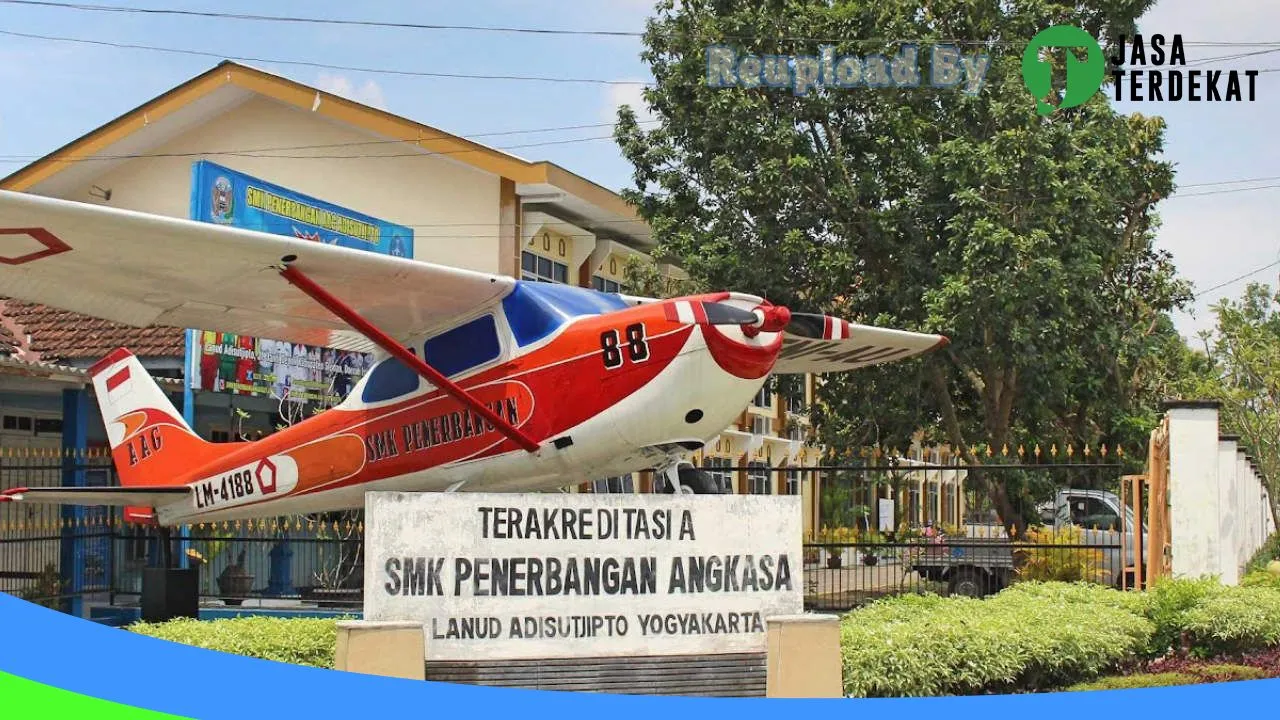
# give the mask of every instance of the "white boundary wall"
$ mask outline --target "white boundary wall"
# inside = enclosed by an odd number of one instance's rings
[[[1248,561],[1276,529],[1269,498],[1262,476],[1235,436],[1220,436],[1219,404],[1211,401],[1177,401],[1165,405],[1169,424],[1169,492],[1173,575],[1185,577],[1218,576],[1225,585],[1238,584]]]

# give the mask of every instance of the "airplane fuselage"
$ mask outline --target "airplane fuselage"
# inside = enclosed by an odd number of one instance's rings
[[[371,490],[432,491],[542,491],[661,466],[721,433],[741,413],[766,380],[780,349],[781,335],[765,332],[749,338],[740,326],[699,324],[691,314],[697,300],[683,299],[620,308],[563,322],[546,333],[526,305],[513,302],[461,325],[473,346],[452,345],[444,365],[478,364],[449,377],[484,405],[541,444],[535,454],[522,449],[471,408],[424,381],[394,358],[383,359],[370,370],[342,404],[257,442],[228,446],[229,453],[188,475],[195,487],[191,501],[156,509],[161,524],[216,521],[362,507],[364,493]],[[433,362],[433,347],[427,339],[425,360]],[[489,347],[491,327],[500,347]],[[725,294],[705,297],[729,302]],[[145,432],[130,442],[146,442]]]

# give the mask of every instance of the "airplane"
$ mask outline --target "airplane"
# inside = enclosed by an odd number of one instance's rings
[[[713,478],[681,458],[726,430],[772,374],[839,372],[911,358],[947,345],[945,336],[862,325],[826,315],[794,312],[752,294],[727,291],[658,299],[524,280],[244,229],[0,190],[0,294],[131,326],[196,328],[374,354],[375,362],[340,404],[258,440],[215,444],[198,437],[129,349],[116,349],[88,369],[119,479],[119,487],[18,487],[0,492],[0,501],[125,507],[128,521],[160,527],[362,508],[366,491],[513,492],[551,491],[591,480],[653,469],[668,493],[718,494]]]

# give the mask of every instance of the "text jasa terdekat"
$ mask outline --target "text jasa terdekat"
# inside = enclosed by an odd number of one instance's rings
[[[379,563],[386,577],[383,588],[389,596],[579,596],[673,594],[716,592],[788,592],[793,590],[792,558],[786,553],[688,555],[671,557],[664,569],[657,556],[529,552],[507,557],[472,557],[386,556]],[[552,508],[480,507],[481,537],[488,540],[697,541],[691,511],[680,510],[678,525],[672,509],[608,508],[582,509]]]

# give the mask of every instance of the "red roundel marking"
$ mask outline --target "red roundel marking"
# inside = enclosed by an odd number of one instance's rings
[[[11,265],[21,265],[42,258],[63,253],[71,250],[71,247],[44,228],[0,228],[0,235],[27,235],[44,248],[40,250],[16,257],[10,257],[0,256],[0,263]]]
[[[277,484],[276,477],[276,466],[268,459],[263,459],[258,465],[255,470],[255,474],[259,488],[263,494],[267,494],[275,492]]]

